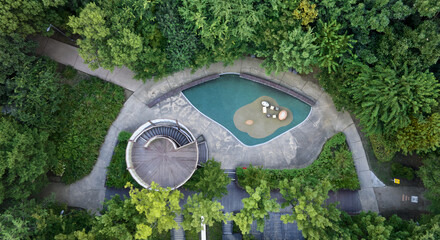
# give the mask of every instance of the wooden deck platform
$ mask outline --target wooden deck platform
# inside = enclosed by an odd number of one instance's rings
[[[140,138],[134,143],[132,150],[132,162],[135,170],[139,177],[146,183],[150,185],[154,181],[164,188],[169,187],[174,188],[179,186],[189,178],[197,167],[198,156],[197,143],[193,142],[185,146],[176,149],[176,146],[171,139],[163,138],[152,139],[146,148],[145,145],[147,142]]]

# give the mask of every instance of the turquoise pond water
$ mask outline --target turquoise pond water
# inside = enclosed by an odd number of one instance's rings
[[[250,146],[260,144],[270,140],[294,127],[306,119],[311,109],[310,106],[295,98],[289,95],[267,86],[247,80],[233,74],[221,75],[218,79],[216,79],[199,85],[183,91],[184,95],[191,103],[195,107],[202,113],[223,126],[227,129],[238,139],[246,145]],[[261,96],[268,96],[274,99],[281,106],[288,108],[293,114],[293,120],[289,125],[279,128],[272,134],[264,138],[254,138],[236,128],[233,121],[234,114],[240,108],[254,101]]]

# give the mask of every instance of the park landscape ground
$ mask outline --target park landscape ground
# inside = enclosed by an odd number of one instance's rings
[[[30,6],[23,2],[6,10],[22,17],[18,25],[1,25],[1,60],[0,97],[2,109],[1,122],[1,154],[0,217],[1,237],[7,239],[148,239],[178,238],[177,221],[184,230],[186,239],[198,239],[202,215],[208,227],[208,239],[235,238],[306,239],[376,239],[435,239],[439,236],[438,213],[438,147],[440,143],[438,123],[439,76],[438,67],[440,37],[437,2],[433,1],[388,1],[378,5],[368,1],[344,2],[292,1],[290,5],[278,1],[271,6],[267,3],[250,4],[233,1],[222,4],[210,2],[211,8],[200,8],[204,3],[185,0],[147,3],[140,1],[117,2],[113,4],[76,1],[65,5],[61,2],[49,4],[37,1],[30,15],[19,14]],[[268,143],[255,147],[244,146],[223,128],[200,113],[179,93],[150,108],[146,106],[149,101],[182,85],[208,75],[228,72],[250,74],[298,91],[317,101],[304,123]],[[146,121],[158,118],[178,119],[196,135],[203,134],[208,143],[211,160],[198,170],[182,189],[171,191],[153,185],[153,190],[139,188],[124,168],[124,142],[127,136]],[[71,45],[38,35],[31,37],[38,45],[34,53],[32,41],[23,36],[42,32],[45,16],[49,16],[66,31],[75,33],[77,47],[53,25],[47,31],[59,31],[54,37]],[[54,194],[54,199],[41,202],[33,200]],[[391,178],[401,178],[401,186],[391,183]],[[127,199],[113,198],[114,193],[126,194]],[[233,19],[222,13],[235,10]],[[410,202],[411,196],[418,196],[418,203]],[[14,20],[6,14],[5,19]],[[215,11],[220,6],[224,11]]]

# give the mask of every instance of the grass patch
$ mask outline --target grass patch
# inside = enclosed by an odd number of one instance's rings
[[[381,162],[387,162],[391,161],[394,157],[397,151],[397,147],[391,142],[385,139],[385,137],[381,135],[371,135],[369,138],[371,145],[371,147],[377,160]]]
[[[351,153],[346,142],[345,134],[341,133],[338,133],[326,142],[319,157],[308,167],[301,169],[264,169],[250,166],[245,169],[239,166],[236,170],[236,174],[238,182],[241,186],[250,186],[254,188],[262,179],[266,180],[272,189],[277,189],[279,182],[285,179],[301,178],[304,181],[308,183],[312,183],[328,178],[332,185],[332,190],[345,189],[355,190],[360,188],[360,187]]]
[[[127,167],[125,159],[126,148],[128,143],[128,141],[132,134],[125,131],[120,131],[118,138],[118,142],[114,150],[113,156],[111,161],[107,169],[106,184],[107,187],[124,188],[124,187],[128,181],[138,188],[142,188],[132,177],[128,170],[127,172]]]
[[[81,81],[77,84],[73,86],[65,85],[61,88],[63,98],[60,106],[61,110],[58,119],[59,126],[56,134],[54,140],[57,144],[57,151],[58,163],[53,172],[57,175],[62,177],[63,182],[70,183],[77,181],[90,173],[98,157],[100,147],[103,143],[109,127],[117,116],[124,103],[124,92],[122,88],[116,85],[106,82],[94,77],[92,77]]]

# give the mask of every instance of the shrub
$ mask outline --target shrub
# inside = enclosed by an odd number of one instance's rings
[[[240,167],[236,169],[236,174],[239,184],[244,187],[247,186],[254,186],[255,179],[263,179],[267,181],[272,190],[278,188],[279,182],[285,179],[290,180],[296,178],[300,178],[307,183],[314,184],[326,178],[328,178],[332,186],[332,190],[343,189],[348,189],[355,190],[360,188],[355,167],[351,154],[345,141],[345,135],[342,133],[338,133],[326,142],[320,155],[310,166],[302,169],[263,169],[260,167],[253,167],[251,164],[248,168],[244,169]]]
[[[412,168],[401,165],[403,164],[397,163],[392,163],[391,168],[391,173],[393,177],[400,177],[404,178],[408,180],[412,180],[414,177],[414,171]]]
[[[57,137],[58,147],[57,145],[58,165],[56,168],[56,174],[60,175],[65,183],[71,183],[80,179],[90,173],[97,159],[101,145],[105,138],[108,129],[118,114],[124,102],[124,92],[122,88],[113,84],[105,82],[93,77],[82,81],[73,87],[63,85],[63,97],[59,119],[60,125],[58,129]]]
[[[62,72],[62,75],[65,79],[70,80],[74,78],[77,74],[77,70],[72,67],[73,66],[68,65],[66,66],[65,67]]]
[[[119,188],[123,188],[128,181],[138,187],[140,187],[137,182],[133,179],[131,175],[127,169],[125,158],[125,154],[128,141],[132,134],[125,131],[120,131],[118,138],[118,142],[114,150],[113,156],[109,166],[107,168],[107,175],[106,186],[111,187]]]
[[[397,148],[394,143],[388,140],[382,135],[378,134],[374,134],[369,137],[373,150],[375,157],[381,162],[388,162],[392,160],[397,151]]]
[[[263,180],[268,181],[270,177],[268,173],[268,171],[263,171],[263,170],[262,166],[253,167],[250,163],[249,167],[245,167],[239,168],[236,169],[236,175],[239,176],[237,175],[243,176],[241,182],[240,180],[240,184],[243,186],[249,186],[254,189],[260,185],[260,180]],[[281,170],[273,170],[272,174],[279,174],[277,173]]]

